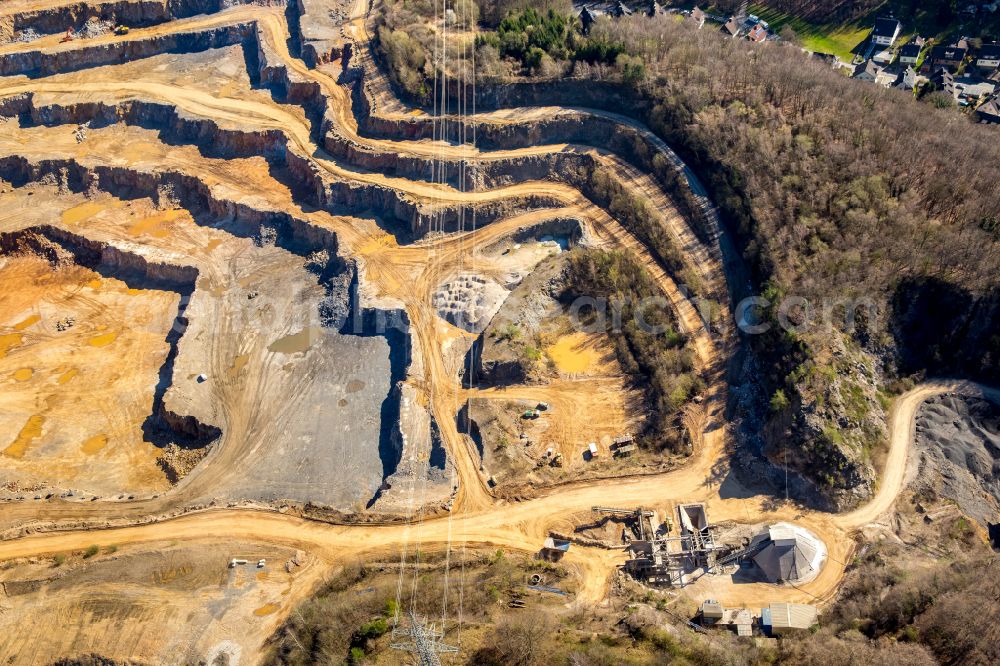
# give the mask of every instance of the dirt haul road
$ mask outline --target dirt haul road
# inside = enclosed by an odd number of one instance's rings
[[[431,406],[457,470],[460,491],[450,517],[424,521],[411,526],[332,526],[265,512],[217,509],[146,525],[108,529],[100,533],[102,542],[125,543],[217,537],[250,538],[309,548],[332,560],[351,554],[396,550],[402,542],[440,546],[451,541],[535,551],[549,531],[570,529],[567,517],[601,504],[638,504],[704,500],[714,520],[762,521],[795,520],[825,540],[831,557],[818,578],[798,588],[751,585],[734,586],[724,601],[735,603],[828,598],[836,589],[852,547],[850,533],[890,508],[900,489],[916,408],[924,398],[940,391],[968,387],[962,383],[946,382],[921,387],[901,398],[892,416],[891,448],[884,480],[872,503],[843,517],[803,511],[787,505],[768,511],[761,506],[768,498],[722,490],[716,482],[725,449],[725,385],[722,380],[720,342],[710,335],[696,309],[638,239],[570,186],[541,180],[487,191],[463,192],[447,186],[406,180],[342,165],[311,142],[308,124],[299,116],[268,105],[215,97],[193,90],[138,81],[93,82],[71,87],[17,77],[0,82],[3,95],[29,91],[56,94],[92,93],[114,98],[147,97],[165,101],[198,116],[268,128],[277,128],[327,172],[338,178],[384,185],[430,203],[476,203],[544,193],[564,203],[567,208],[534,212],[470,232],[402,248],[334,222],[347,250],[364,262],[366,280],[382,295],[398,299],[409,313],[415,342],[425,363],[424,376],[413,379]],[[692,337],[701,366],[710,377],[707,405],[710,423],[686,467],[659,476],[564,485],[540,498],[516,504],[496,504],[486,487],[473,452],[455,429],[454,415],[467,396],[445,364],[439,350],[445,336],[454,335],[432,309],[430,296],[442,275],[468,265],[470,250],[532,221],[567,215],[580,218],[598,237],[603,245],[625,249],[646,266],[676,309],[683,329]],[[118,37],[111,35],[87,41],[87,45],[232,24],[237,21],[256,20],[271,48],[298,74],[320,83],[329,95],[343,134],[360,142],[391,151],[441,158],[495,159],[533,153],[580,149],[594,152],[613,166],[617,158],[591,148],[557,145],[483,153],[464,147],[417,142],[375,141],[358,137],[347,91],[326,74],[310,69],[287,52],[285,18],[275,9],[238,7],[207,17],[177,21]],[[99,503],[9,507],[8,518],[19,519],[35,515],[45,522],[137,520],[162,508],[182,505],[185,489],[197,483],[197,473],[159,503],[107,505]],[[567,560],[584,578],[580,602],[597,602],[605,595],[607,581],[621,554],[579,547]],[[0,559],[83,548],[97,538],[93,530],[42,534],[0,543]],[[637,191],[660,202],[655,186],[639,174]],[[558,387],[531,387],[530,396],[544,400],[547,390],[562,400]],[[702,264],[704,272],[721,281],[720,267]],[[59,53],[81,47],[76,41],[51,48]],[[25,50],[25,45],[8,45],[1,52]],[[679,239],[689,239],[682,228],[675,229]]]
[[[856,512],[835,516],[784,506],[768,512],[759,505],[767,498],[721,499],[717,488],[706,484],[716,459],[701,452],[683,469],[654,477],[562,487],[543,498],[444,518],[432,519],[413,526],[333,526],[272,513],[242,510],[211,510],[148,525],[105,530],[42,534],[0,543],[0,560],[83,549],[95,540],[119,544],[205,538],[253,539],[309,549],[332,561],[346,556],[391,551],[405,540],[423,546],[442,545],[458,541],[534,552],[549,531],[566,525],[566,516],[611,502],[628,506],[642,502],[705,501],[714,520],[745,520],[747,511],[755,521],[793,520],[820,535],[829,550],[829,560],[818,578],[797,588],[758,584],[734,586],[725,599],[728,604],[785,600],[829,599],[834,593],[854,547],[849,534],[890,509],[901,487],[916,411],[926,398],[947,391],[979,392],[999,400],[999,391],[968,382],[943,380],[919,386],[898,399],[891,416],[891,448],[882,486],[870,504]],[[621,559],[618,552],[575,547],[568,562],[581,569],[586,581],[579,601],[587,603],[599,601],[606,593],[606,582]]]

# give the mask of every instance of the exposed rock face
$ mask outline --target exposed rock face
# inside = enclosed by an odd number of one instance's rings
[[[649,130],[640,130],[632,118],[643,119],[648,110],[646,102],[636,102],[634,93],[618,83],[569,81],[497,83],[477,88],[477,108],[484,110],[519,105],[583,106],[601,112],[567,109],[525,122],[493,122],[452,116],[442,125],[431,115],[386,117],[376,114],[377,103],[367,81],[381,78],[371,59],[360,58],[354,64],[349,51],[345,57],[345,80],[353,82],[353,105],[360,133],[395,140],[429,139],[444,131],[448,140],[460,142],[475,134],[479,148],[490,150],[508,150],[550,143],[578,143],[608,150],[637,168],[652,175],[684,216],[694,232],[715,251],[724,231],[718,213],[695,174],[665,142]],[[525,159],[495,160],[478,164],[473,182],[491,183],[496,186],[531,178],[546,178],[556,174],[593,199],[592,183],[581,175],[598,167],[590,155],[557,153]],[[347,157],[372,150],[352,144],[325,125],[323,131],[330,152]],[[411,171],[416,165],[398,161],[387,163],[383,160],[378,168],[392,169],[421,178],[430,171]],[[457,173],[445,162],[444,174],[450,183]],[[549,174],[530,175],[547,165]],[[455,100],[461,96],[457,89],[450,93]]]
[[[344,0],[293,0],[296,14],[290,26],[294,35],[298,33],[302,59],[311,67],[330,62],[342,56],[345,39],[341,28],[349,18],[351,4]]]
[[[166,34],[142,39],[125,40],[82,46],[78,49],[66,50],[47,48],[24,52],[14,52],[0,55],[0,75],[7,76],[22,74],[33,76],[44,76],[137,59],[171,51],[193,52],[241,44],[255,28],[253,21],[204,30]]]
[[[769,476],[773,484],[784,489],[784,468],[790,471],[800,496],[820,506],[840,511],[850,508],[870,498],[874,494],[876,475],[870,456],[874,449],[885,444],[888,436],[887,420],[879,390],[884,381],[874,358],[841,334],[833,334],[834,345],[824,357],[805,361],[789,376],[800,402],[774,412],[764,430],[763,454],[775,467]]]
[[[956,502],[965,514],[977,520],[984,526],[1000,522],[1000,406],[978,397],[955,394],[946,394],[930,398],[920,409],[916,418],[916,450],[919,456],[919,472],[915,484],[919,495],[932,502],[940,495]]]
[[[195,448],[184,448],[172,443],[165,447],[161,456],[157,459],[157,463],[164,472],[170,483],[175,484],[183,478],[201,462],[208,453],[210,446]]]
[[[56,227],[46,225],[19,231],[0,233],[0,253],[6,254],[21,251],[29,251],[42,255],[51,262],[57,264],[72,261],[89,268],[102,266],[123,274],[129,274],[133,279],[142,280],[147,287],[153,289],[183,291],[192,290],[199,274],[195,267],[148,261],[145,257],[101,242],[91,240]]]
[[[399,394],[399,419],[392,433],[392,443],[398,458],[398,465],[386,479],[380,492],[372,502],[376,511],[405,514],[414,511],[413,495],[418,492],[422,498],[421,504],[445,504],[455,489],[452,484],[454,469],[439,436],[437,426],[427,409],[422,406],[413,387],[407,384],[401,384],[397,387]]]
[[[564,253],[542,261],[510,294],[483,333],[477,345],[477,380],[487,384],[520,383],[531,379],[535,363],[525,352],[539,332],[542,322],[560,312],[561,306],[557,299],[564,289],[566,280],[566,259]]]
[[[935,277],[903,280],[893,294],[890,327],[902,373],[925,371],[930,375],[949,375],[964,374],[992,384],[1000,383],[1000,338],[997,334],[997,323],[1000,319],[1000,288],[976,293]]]
[[[39,34],[54,34],[64,32],[70,27],[79,32],[89,21],[96,20],[132,27],[144,27],[201,14],[211,14],[236,5],[283,6],[286,0],[106,0],[95,2],[80,2],[31,11],[21,12],[10,17],[11,28],[14,33],[29,30]]]
[[[178,203],[189,210],[205,212],[215,217],[233,220],[228,231],[244,237],[254,237],[264,225],[278,229],[278,245],[294,250],[308,248],[307,253],[324,248],[330,250],[331,257],[337,258],[337,239],[333,232],[280,211],[261,210],[242,202],[222,198],[209,186],[196,177],[171,171],[142,172],[124,167],[98,165],[89,167],[72,160],[46,160],[35,163],[19,156],[0,157],[0,174],[15,185],[52,180],[61,187],[80,192],[86,192],[92,189],[125,195],[137,192],[156,200],[165,192],[175,192],[179,199]]]
[[[500,307],[508,292],[493,279],[473,274],[461,274],[441,284],[438,290],[432,297],[432,305],[445,320],[460,328],[473,333],[481,333]]]
[[[326,359],[324,380],[331,380],[333,389],[351,391],[350,400],[360,409],[365,400],[373,400],[379,418],[360,420],[355,436],[379,442],[380,422],[388,443],[390,429],[398,422],[399,386],[410,364],[411,350],[406,312],[351,304],[350,294],[358,277],[353,263],[339,256],[337,236],[327,228],[279,211],[262,209],[226,198],[198,179],[172,172],[145,173],[129,169],[85,166],[72,160],[35,162],[13,156],[0,159],[0,175],[16,186],[39,181],[77,192],[101,191],[168,200],[169,205],[185,205],[195,217],[225,219],[225,231],[248,239],[264,235],[266,229],[274,244],[302,257],[305,268],[316,275],[326,294],[319,303],[321,320],[325,311],[331,325],[343,326],[343,332],[321,336],[318,359]],[[71,261],[112,268],[125,279],[144,280],[147,287],[174,288],[182,293],[177,323],[168,340],[171,347],[165,367],[168,378],[187,323],[184,312],[197,282],[197,270],[192,267],[162,265],[56,228],[44,227],[0,239],[0,247],[37,252],[54,261]],[[193,468],[208,449],[204,446],[220,436],[220,428],[204,423],[201,416],[213,410],[192,405],[188,395],[174,391],[169,380],[157,388],[149,435],[162,441],[166,451],[161,467],[176,481]],[[252,469],[269,484],[266,498],[250,487],[227,490],[235,496],[268,499],[290,496],[279,487],[285,479],[266,476],[275,466],[264,464]],[[318,501],[354,506],[358,487],[331,485]],[[346,371],[359,376],[369,372],[382,380],[356,382],[356,387],[337,373],[341,367],[334,359],[348,357],[353,363]],[[370,470],[372,494],[388,473],[378,466]],[[338,405],[331,418],[342,418],[352,405]],[[386,470],[394,470],[398,462],[398,451],[385,461]],[[330,472],[315,464],[309,471],[320,476]],[[343,458],[330,458],[332,465],[343,465]],[[384,384],[389,394],[376,394]],[[372,337],[384,337],[390,342],[378,341]],[[320,372],[317,363],[310,372]]]

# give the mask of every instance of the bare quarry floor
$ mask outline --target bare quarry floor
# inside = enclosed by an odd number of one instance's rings
[[[19,287],[0,291],[0,337],[4,348],[0,358],[0,458],[0,483],[13,491],[33,494],[52,483],[102,494],[161,491],[169,485],[155,463],[160,450],[143,439],[142,425],[151,412],[153,387],[168,350],[165,337],[176,313],[178,295],[168,292],[132,289],[119,281],[76,266],[53,269],[45,260],[34,256],[0,258],[0,282]]]

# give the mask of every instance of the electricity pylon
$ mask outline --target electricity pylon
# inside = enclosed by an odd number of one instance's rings
[[[410,626],[405,629],[397,628],[393,630],[393,638],[407,638],[411,640],[404,642],[394,642],[389,644],[391,648],[414,653],[418,656],[421,666],[441,666],[439,654],[444,653],[457,653],[459,648],[439,642],[443,639],[443,632],[436,630],[434,625],[425,626],[416,616],[414,612],[410,611]]]

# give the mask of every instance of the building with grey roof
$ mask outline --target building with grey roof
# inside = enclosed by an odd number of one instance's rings
[[[817,573],[822,559],[821,546],[806,532],[788,525],[772,525],[752,538],[749,548],[750,552],[754,552],[752,560],[768,582],[793,582],[808,578]]]

